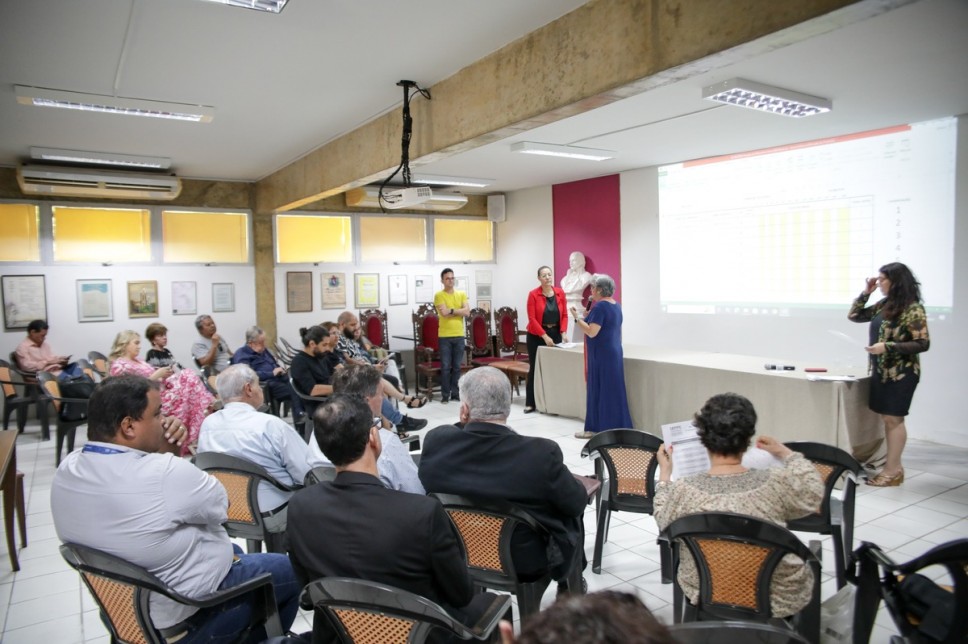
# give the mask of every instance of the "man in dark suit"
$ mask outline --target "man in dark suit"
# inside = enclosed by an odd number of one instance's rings
[[[459,382],[461,427],[446,425],[433,429],[426,435],[419,468],[420,479],[427,491],[501,500],[514,504],[530,514],[551,533],[552,538],[547,544],[532,530],[520,525],[512,537],[512,558],[519,577],[526,578],[541,574],[550,569],[561,590],[574,561],[579,561],[584,568],[582,516],[588,499],[585,488],[564,465],[562,453],[558,445],[549,439],[519,435],[506,425],[511,399],[510,383],[505,375],[492,367],[480,367],[467,373]]]
[[[373,414],[362,397],[336,393],[314,413],[314,433],[321,450],[336,467],[337,475],[333,482],[320,483],[297,492],[290,500],[288,521],[289,553],[297,576],[303,584],[324,576],[342,576],[384,583],[422,596],[440,605],[466,624],[475,621],[491,601],[491,597],[474,593],[457,533],[439,502],[432,498],[388,489],[380,481],[377,468],[381,442]],[[328,624],[317,618],[314,624],[314,641],[327,641]]]

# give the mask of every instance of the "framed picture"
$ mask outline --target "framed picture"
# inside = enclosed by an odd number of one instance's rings
[[[435,284],[431,275],[419,275],[414,277],[415,285],[415,303],[418,304],[432,302],[434,298],[434,288]]]
[[[489,283],[483,284],[479,282],[476,286],[476,294],[478,298],[491,298],[491,284]]]
[[[37,319],[47,319],[45,280],[44,275],[6,275],[1,278],[5,329],[9,330],[20,329],[26,329],[30,321]]]
[[[112,281],[107,279],[76,280],[77,293],[78,317],[78,322],[90,322],[113,321],[113,310]]]
[[[312,272],[308,271],[291,271],[286,273],[287,287],[287,312],[310,312],[313,310],[312,301]]]
[[[159,313],[157,281],[136,281],[132,282],[127,282],[127,290],[128,310],[129,318],[158,317]]]
[[[455,280],[455,290],[463,291],[465,295],[469,295],[468,290],[468,285],[469,281],[467,276],[457,276]]]
[[[345,273],[321,273],[320,277],[322,297],[322,309],[346,309],[346,292]]]
[[[192,281],[174,281],[172,284],[172,313],[175,315],[195,315],[197,311],[197,295],[196,282]]]
[[[388,285],[389,305],[404,305],[408,303],[407,292],[407,275],[390,275],[388,278]]]
[[[477,307],[482,309],[486,311],[490,316],[491,310],[491,300],[478,300]]]
[[[360,310],[379,307],[380,303],[379,280],[379,273],[358,273],[354,275],[355,279],[355,307]]]
[[[235,304],[234,283],[212,283],[212,308],[213,312],[235,312]]]

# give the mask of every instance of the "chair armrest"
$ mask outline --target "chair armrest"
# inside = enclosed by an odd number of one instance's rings
[[[511,595],[499,595],[495,594],[491,603],[479,618],[476,623],[468,627],[468,630],[475,639],[482,640],[487,639],[496,627],[499,621],[507,612],[510,608],[511,602]]]
[[[264,573],[238,585],[212,593],[196,599],[191,599],[174,593],[172,598],[187,604],[203,608],[218,605],[225,601],[245,594],[264,586],[272,587],[272,577],[270,573]]]

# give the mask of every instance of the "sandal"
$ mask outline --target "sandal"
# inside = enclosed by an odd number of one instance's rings
[[[417,395],[410,395],[404,397],[403,401],[408,408],[415,409],[420,408],[426,405],[428,401],[425,397]]]

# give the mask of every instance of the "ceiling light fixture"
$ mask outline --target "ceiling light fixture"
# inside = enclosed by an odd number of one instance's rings
[[[703,98],[709,100],[742,107],[764,111],[791,117],[798,118],[831,111],[832,105],[830,100],[739,78],[735,78],[703,88]]]
[[[87,151],[80,151],[39,147],[30,147],[31,158],[35,160],[97,165],[103,165],[152,169],[168,169],[171,165],[171,159],[166,157],[158,157]]]
[[[237,7],[252,9],[275,14],[280,13],[287,4],[288,0],[208,0],[206,1]]]
[[[437,175],[415,174],[412,178],[413,183],[433,185],[469,187],[485,187],[494,183],[495,179],[485,179]]]
[[[60,108],[120,115],[128,115],[175,120],[207,123],[213,120],[215,111],[214,107],[137,99],[125,98],[15,85],[15,91],[18,104]]]
[[[531,142],[518,142],[511,145],[511,151],[520,153],[588,160],[599,161],[615,158],[617,154],[613,151],[580,147],[568,145],[562,145]]]

